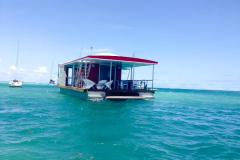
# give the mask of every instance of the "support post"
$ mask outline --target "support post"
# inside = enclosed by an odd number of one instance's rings
[[[76,85],[75,84],[74,80],[75,82],[75,73],[74,75],[75,69],[75,64],[73,64],[72,67],[72,86]]]
[[[133,64],[133,70],[132,68],[133,73],[133,77],[132,80],[134,80],[135,74],[135,69]]]
[[[100,82],[101,78],[101,67],[100,69],[101,65],[99,63],[99,78],[98,78]]]
[[[155,65],[153,63],[152,74],[152,91],[154,87],[154,73]]]
[[[110,62],[110,82],[112,79],[111,80],[112,73],[112,62]]]
[[[86,77],[87,73],[87,63],[85,61],[84,74],[84,79],[88,78]]]
[[[114,90],[116,86],[116,76],[117,64],[115,64],[114,79]]]
[[[59,76],[60,70],[59,72],[60,66],[58,63],[58,85],[59,83]]]
[[[78,65],[79,65],[78,76],[78,86],[81,87],[82,87],[82,78],[83,80],[82,73],[82,61],[80,61]]]
[[[130,74],[131,80],[133,80],[132,73],[133,73],[133,69],[131,65],[131,76]]]

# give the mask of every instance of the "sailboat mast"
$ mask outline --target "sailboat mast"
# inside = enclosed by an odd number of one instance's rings
[[[16,69],[18,69],[19,61],[19,41],[17,41],[17,50],[16,63]]]
[[[54,62],[52,60],[50,71],[50,80],[52,80],[53,68],[53,66]]]

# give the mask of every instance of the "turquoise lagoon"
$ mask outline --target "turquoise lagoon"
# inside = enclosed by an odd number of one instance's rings
[[[161,89],[156,92],[156,97],[154,100],[142,101],[131,101],[113,102],[109,101],[95,102],[81,100],[75,97],[60,94],[58,88],[42,85],[26,85],[22,88],[10,88],[5,84],[0,84],[0,160],[25,160],[30,159],[43,160],[47,159],[52,160],[109,160],[134,160],[143,159],[143,160],[168,159],[240,159],[240,92],[209,91]]]

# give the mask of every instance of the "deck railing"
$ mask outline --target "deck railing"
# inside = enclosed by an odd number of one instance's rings
[[[153,81],[151,80],[121,80],[119,81],[115,81],[117,82],[113,83],[113,89],[122,90],[149,90],[153,89],[152,86]]]
[[[117,81],[113,81],[112,85],[111,86],[112,90],[126,90],[130,91],[137,90],[151,90],[153,89],[152,86],[153,81],[151,80],[119,80]],[[79,81],[75,81],[74,85],[72,82],[72,77],[67,77],[66,79],[67,83],[66,86],[72,86],[76,87],[83,88],[83,86],[84,82],[82,80],[78,82]]]

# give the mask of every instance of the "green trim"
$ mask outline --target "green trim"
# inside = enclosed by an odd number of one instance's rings
[[[82,99],[88,99],[88,95],[87,92],[81,92],[70,89],[62,88],[60,88],[60,93],[72,96],[74,96],[78,97]]]

